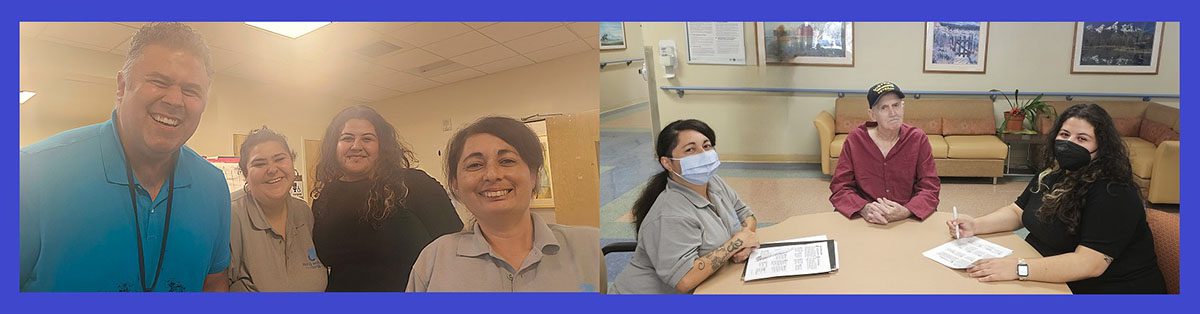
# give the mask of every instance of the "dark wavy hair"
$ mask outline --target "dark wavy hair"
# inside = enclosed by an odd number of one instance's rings
[[[285,136],[270,129],[265,125],[261,128],[252,130],[247,136],[239,148],[239,169],[244,177],[247,173],[247,166],[250,161],[249,156],[250,150],[259,144],[267,142],[278,142],[283,146],[284,150],[288,152],[294,161],[297,153],[290,149]]]
[[[1081,210],[1085,206],[1086,194],[1099,182],[1106,182],[1105,188],[1108,193],[1115,194],[1116,189],[1136,189],[1136,184],[1133,180],[1129,153],[1116,128],[1112,119],[1105,109],[1095,104],[1077,104],[1070,107],[1060,115],[1047,135],[1039,158],[1042,164],[1048,167],[1037,176],[1038,182],[1032,192],[1037,192],[1044,188],[1049,189],[1042,196],[1043,205],[1037,210],[1036,215],[1038,219],[1045,222],[1056,219],[1064,223],[1069,234],[1077,234]],[[1093,126],[1095,131],[1094,140],[1097,144],[1096,157],[1087,165],[1075,171],[1060,169],[1054,157],[1055,142],[1063,124],[1068,118],[1076,118],[1084,120]],[[1063,176],[1051,187],[1041,182],[1048,174],[1059,172]]]
[[[544,163],[543,149],[537,135],[522,122],[508,117],[488,116],[477,120],[471,124],[455,133],[448,143],[444,157],[444,170],[447,175],[447,180],[450,186],[454,186],[457,182],[458,167],[466,140],[472,135],[481,134],[489,134],[497,137],[512,146],[529,168],[534,182],[533,191],[536,192],[539,183],[538,177]],[[454,189],[450,190],[454,194]]]
[[[714,148],[717,144],[715,132],[705,123],[699,120],[688,119],[674,121],[664,127],[657,136],[655,146],[656,164],[661,157],[673,157],[671,153],[679,141],[678,134],[683,131],[688,130],[696,131],[707,137]],[[640,231],[641,226],[657,198],[666,188],[667,180],[669,180],[669,174],[665,169],[657,174],[653,175],[633,205],[632,212],[635,218],[635,234]]]
[[[324,188],[345,175],[337,154],[337,144],[347,121],[354,119],[366,120],[374,126],[380,147],[377,163],[374,167],[371,187],[359,220],[370,224],[377,229],[381,227],[383,222],[398,208],[402,208],[408,195],[408,188],[405,183],[404,170],[414,167],[417,161],[409,146],[400,139],[394,126],[389,123],[377,112],[372,108],[364,105],[356,105],[345,109],[336,115],[326,129],[320,148],[320,155],[316,168],[316,181],[311,195],[315,204]]]

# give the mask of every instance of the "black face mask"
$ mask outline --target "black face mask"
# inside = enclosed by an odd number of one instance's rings
[[[1054,156],[1060,167],[1070,171],[1074,171],[1084,167],[1091,162],[1091,153],[1085,148],[1071,141],[1059,139],[1055,141]]]

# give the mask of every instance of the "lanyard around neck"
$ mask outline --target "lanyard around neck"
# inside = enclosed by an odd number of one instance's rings
[[[127,155],[124,159],[132,208],[133,218],[136,232],[135,236],[137,245],[140,284],[143,292],[149,292],[154,290],[158,282],[161,272],[164,258],[172,212],[173,199],[173,195],[175,184],[175,167],[178,160],[178,152],[172,155],[171,169],[168,181],[169,186],[165,219],[160,247],[160,252],[153,280],[148,288],[146,281],[143,241],[137,207],[137,199],[132,168]],[[120,135],[118,130],[117,136],[120,143]]]
[[[132,171],[129,166],[128,160],[126,161],[127,177],[129,181],[129,189],[136,234],[135,236],[137,245],[140,282],[143,292],[149,292],[155,289],[161,273],[167,242],[173,204],[173,194],[175,182],[174,170],[171,174],[168,181],[169,186],[166,212],[165,219],[160,246],[160,252],[153,280],[148,288],[147,285],[145,271],[144,251],[140,224],[140,220],[138,216],[136,191],[134,187]]]

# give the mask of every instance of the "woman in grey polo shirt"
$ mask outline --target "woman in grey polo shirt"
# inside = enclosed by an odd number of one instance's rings
[[[720,163],[715,150],[716,140],[715,132],[704,122],[697,120],[680,120],[668,124],[658,135],[656,145],[658,160],[664,171],[652,177],[633,207],[637,236],[637,246],[629,266],[617,276],[612,293],[689,293],[729,261],[743,262],[759,244],[755,233],[757,221],[752,212],[729,186],[715,173]]]
[[[442,291],[565,291],[596,292],[599,279],[599,234],[596,228],[548,224],[530,210],[530,205],[544,161],[542,147],[536,135],[521,122],[505,117],[485,117],[457,132],[451,139],[446,150],[445,163],[448,185],[455,199],[464,205],[476,218],[464,231],[441,236],[423,249],[412,269],[407,288],[411,292]]]
[[[312,239],[313,216],[310,208],[304,201],[291,196],[290,191],[296,176],[294,165],[294,152],[290,149],[284,136],[265,127],[252,131],[240,147],[239,167],[246,181],[245,187],[231,194],[231,262],[226,271],[230,281],[230,291],[325,291],[327,270],[317,258]]]

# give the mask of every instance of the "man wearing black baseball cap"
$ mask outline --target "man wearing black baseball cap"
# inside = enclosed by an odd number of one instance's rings
[[[936,174],[931,145],[924,131],[903,123],[905,93],[895,84],[890,82],[881,82],[867,90],[868,111],[870,119],[848,134],[831,181],[831,202],[837,211],[852,219],[856,213],[870,223],[885,224],[914,216],[921,221],[936,211],[939,201],[940,181]]]

